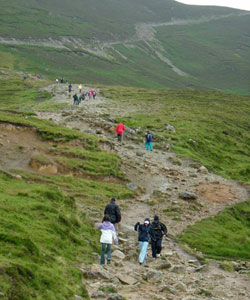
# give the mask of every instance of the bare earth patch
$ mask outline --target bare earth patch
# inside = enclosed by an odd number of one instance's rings
[[[203,182],[198,186],[197,191],[199,195],[201,195],[204,200],[211,203],[230,203],[238,200],[237,196],[237,192],[234,190],[232,186],[224,185],[226,184],[214,183],[209,183]]]

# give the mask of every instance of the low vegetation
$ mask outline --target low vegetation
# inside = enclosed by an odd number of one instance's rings
[[[180,242],[188,244],[191,247],[196,249],[207,255],[209,257],[224,260],[233,260],[237,259],[246,260],[250,260],[250,199],[248,201],[238,204],[226,209],[215,217],[211,217],[198,222],[194,225],[187,227],[179,237]],[[231,270],[226,264],[222,264],[224,269]]]
[[[155,136],[155,144],[163,149],[170,148],[183,157],[188,157],[205,165],[208,169],[225,177],[247,182],[249,182],[250,174],[250,159],[249,155],[250,151],[249,117],[250,113],[249,104],[250,99],[249,96],[243,96],[226,94],[218,92],[213,92],[194,90],[165,90],[139,89],[116,87],[102,89],[103,95],[113,99],[112,105],[118,106],[117,115],[117,121],[122,121],[126,125],[137,130],[143,137],[146,129],[150,129]],[[166,126],[169,124],[173,126],[175,130],[169,130]]]
[[[83,283],[80,268],[81,263],[91,264],[100,250],[99,233],[92,222],[90,217],[101,217],[105,206],[110,198],[114,196],[119,199],[131,198],[135,195],[126,187],[123,174],[120,170],[120,158],[115,154],[102,151],[99,146],[99,139],[80,132],[58,126],[51,122],[37,119],[33,114],[22,112],[1,110],[0,115],[0,122],[9,124],[13,126],[22,126],[31,128],[43,142],[43,146],[39,151],[45,151],[35,155],[31,158],[43,165],[53,164],[57,162],[63,162],[68,174],[59,173],[52,175],[40,174],[38,170],[31,171],[19,169],[12,170],[8,173],[0,171],[0,267],[0,290],[2,299],[26,300],[31,299],[72,299],[77,295],[83,299],[90,299]],[[74,175],[73,168],[83,171],[80,177]],[[23,151],[23,147],[19,146],[17,151]],[[27,146],[32,148],[32,139]]]

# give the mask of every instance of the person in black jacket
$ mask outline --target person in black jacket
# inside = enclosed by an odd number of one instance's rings
[[[155,237],[156,239],[151,241],[152,253],[153,258],[161,257],[160,256],[160,255],[162,248],[162,238],[166,236],[167,234],[167,229],[165,225],[159,221],[159,217],[155,215],[154,220],[151,225],[153,232],[154,230]]]
[[[144,220],[144,224],[140,224],[139,222],[136,223],[134,227],[135,231],[138,231],[138,238],[140,250],[139,261],[140,264],[145,263],[146,263],[147,257],[147,250],[150,238],[151,238],[151,241],[156,240],[154,232],[151,227],[149,218],[147,218]]]
[[[118,225],[120,224],[121,220],[121,214],[119,206],[115,203],[116,201],[116,200],[114,197],[110,200],[112,201],[108,204],[107,205],[104,211],[104,215],[108,215],[110,218],[111,223],[115,226],[116,231],[118,234],[118,229],[119,229]]]

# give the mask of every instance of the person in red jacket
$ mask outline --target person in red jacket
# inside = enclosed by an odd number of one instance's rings
[[[116,131],[118,139],[119,143],[120,142],[122,141],[123,131],[126,129],[123,123],[122,122],[120,123],[116,126]]]

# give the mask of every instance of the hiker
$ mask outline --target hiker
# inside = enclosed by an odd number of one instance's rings
[[[64,78],[63,75],[60,82],[63,83],[64,83]]]
[[[144,220],[144,224],[140,224],[139,222],[136,223],[134,227],[135,231],[138,231],[138,237],[140,252],[139,256],[139,260],[140,266],[142,263],[146,263],[147,259],[147,250],[150,238],[151,238],[151,242],[155,240],[155,235],[150,224],[150,220],[151,219],[147,218]]]
[[[78,98],[77,94],[75,94],[73,95],[74,105],[78,105]]]
[[[120,123],[116,126],[116,131],[119,143],[120,141],[121,143],[123,135],[123,131],[126,130],[126,129],[123,123],[122,122]]]
[[[91,92],[88,92],[88,95],[90,101],[91,99]]]
[[[95,99],[96,95],[97,95],[95,91],[93,91],[93,95],[92,93],[93,99]]]
[[[159,258],[161,253],[162,247],[162,238],[167,236],[167,228],[164,224],[159,221],[159,217],[155,215],[154,220],[151,225],[153,231],[155,235],[155,240],[153,240],[151,241],[152,253],[153,258]]]
[[[111,202],[106,206],[104,211],[104,215],[108,215],[110,218],[111,223],[113,224],[116,230],[117,234],[118,234],[119,227],[121,220],[121,214],[119,206],[116,203],[116,198],[112,197]]]
[[[105,254],[107,250],[107,263],[110,264],[111,258],[111,247],[113,239],[117,245],[118,241],[118,238],[115,229],[114,225],[110,222],[110,219],[108,215],[104,215],[103,219],[101,224],[98,225],[98,229],[100,229],[102,233],[101,236],[100,241],[102,245],[102,249],[101,254],[100,264],[103,265],[105,264]]]
[[[56,79],[56,83],[58,84],[59,83],[59,79],[57,77]]]
[[[79,89],[79,90],[80,95],[82,91],[82,85],[81,83],[78,87]]]
[[[85,99],[85,93],[82,93],[81,98],[82,101],[86,100]]]
[[[146,150],[149,150],[150,148],[150,151],[153,151],[153,143],[152,145],[153,139],[153,134],[148,131],[147,131],[145,136],[146,142]]]
[[[72,89],[72,85],[70,84],[69,83],[68,88],[69,93],[71,93]]]

